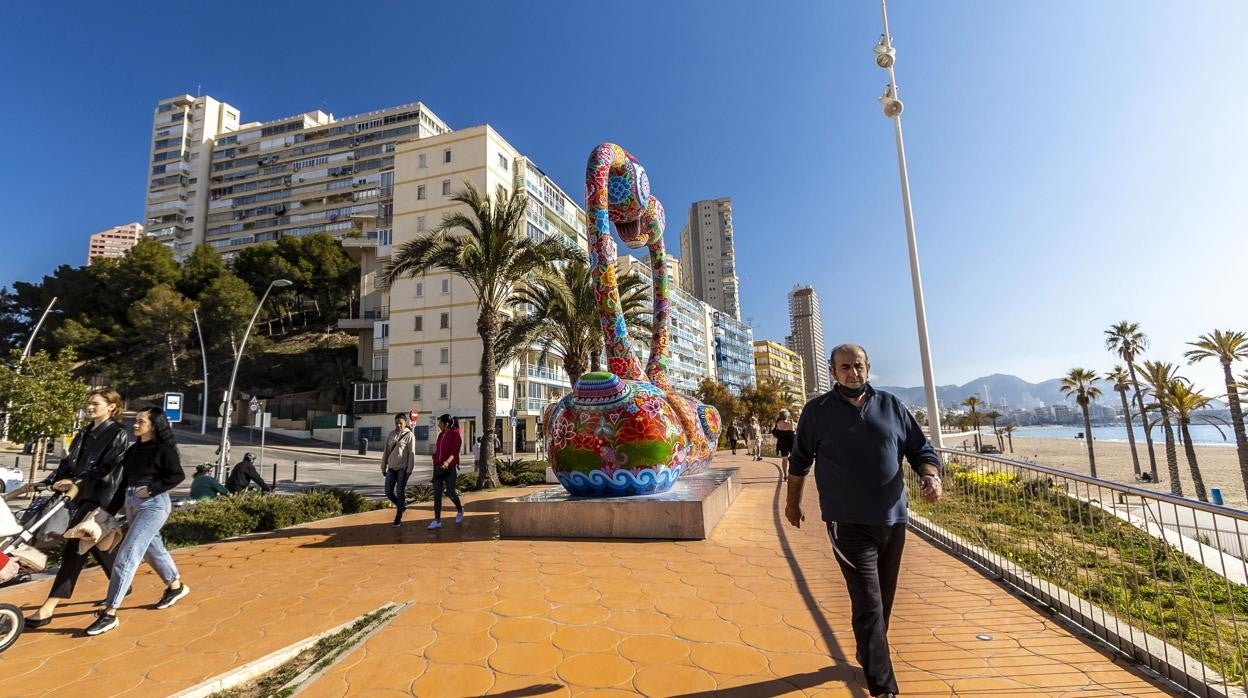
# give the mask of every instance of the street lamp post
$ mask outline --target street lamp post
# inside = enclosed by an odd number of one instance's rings
[[[209,394],[208,377],[208,367],[206,357],[206,349],[203,338],[202,330],[198,318],[197,309],[193,308],[193,315],[201,348],[201,356],[203,368],[203,381],[201,413],[201,435],[206,433],[206,427],[208,411],[208,398]]]
[[[18,364],[17,371],[20,372],[25,360],[29,355],[33,346],[34,339],[58,298],[54,296],[44,310],[32,331],[32,332],[25,345]],[[7,441],[9,433],[11,404],[5,404],[5,411],[2,429],[0,435],[0,440]]]
[[[237,350],[224,402],[222,431],[215,477],[219,480],[222,478],[227,457],[227,447],[229,430],[231,425],[233,402],[233,395],[237,373],[249,334],[268,295],[274,287],[290,287],[294,282],[284,279],[276,279],[271,282],[262,295],[252,316]]]
[[[885,0],[881,0],[881,9],[884,33],[874,49],[876,65],[888,72],[889,81],[885,93],[880,98],[885,116],[893,121],[894,127],[908,248],[921,362],[923,372],[930,440],[935,447],[943,447],[939,412],[929,344],[916,237],[910,195],[901,120],[903,105],[900,99],[894,73],[895,53],[889,28]]]

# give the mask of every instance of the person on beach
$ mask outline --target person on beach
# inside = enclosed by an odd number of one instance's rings
[[[856,344],[841,344],[832,351],[830,368],[835,382],[832,390],[808,402],[803,410],[791,456],[785,519],[799,529],[803,520],[802,495],[806,477],[814,465],[821,512],[850,598],[857,659],[863,670],[870,695],[895,697],[899,689],[890,657],[887,634],[903,550],[908,517],[906,487],[901,461],[904,456],[920,479],[920,495],[929,503],[941,498],[941,461],[913,416],[896,396],[873,388],[868,382],[870,366],[866,350]]]
[[[762,433],[760,424],[756,416],[751,416],[748,428],[748,449],[754,461],[762,461],[761,451]]]
[[[439,529],[443,526],[440,521],[443,492],[456,507],[457,512],[455,520],[456,524],[463,523],[464,511],[456,490],[457,469],[462,442],[460,431],[453,417],[449,414],[443,414],[438,419],[437,426],[440,431],[435,444],[433,481],[434,493],[434,517],[427,529]]]
[[[121,396],[112,388],[101,388],[89,392],[85,409],[89,422],[76,435],[67,454],[52,475],[42,481],[40,485],[69,495],[73,502],[68,528],[75,527],[97,508],[103,508],[113,515],[118,510],[109,508],[120,485],[122,456],[130,445],[130,438],[121,422],[123,411]],[[61,553],[61,562],[48,597],[35,614],[25,619],[25,627],[32,629],[42,627],[50,622],[60,600],[70,598],[86,562],[86,553],[79,553],[79,540],[66,540]],[[92,547],[88,551],[108,576],[112,576],[116,553]]]
[[[395,429],[388,435],[383,452],[382,469],[385,479],[385,495],[394,504],[396,511],[391,527],[400,527],[406,506],[406,489],[408,480],[414,469],[415,451],[415,436],[408,426],[406,413],[399,413],[394,416]]]
[[[190,593],[189,586],[182,583],[177,566],[163,544],[160,533],[172,510],[169,492],[185,479],[172,429],[163,410],[157,407],[149,407],[137,412],[133,431],[137,442],[127,450],[122,460],[122,486],[117,496],[123,498],[128,530],[116,554],[116,562],[109,584],[105,608],[86,630],[86,635],[93,636],[105,633],[119,626],[117,614],[126,591],[130,588],[141,561],[146,559],[167,586],[155,608],[168,609]]]
[[[777,454],[780,458],[782,481],[787,480],[789,467],[789,457],[793,447],[796,426],[790,419],[790,414],[788,410],[780,410],[778,419],[771,432],[776,441]]]

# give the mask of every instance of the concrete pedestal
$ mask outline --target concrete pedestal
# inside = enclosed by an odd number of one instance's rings
[[[502,537],[706,539],[739,491],[739,468],[713,468],[708,472],[697,476],[681,477],[668,492],[654,495],[594,498],[573,496],[561,487],[549,488],[536,493],[502,501],[499,510]]]

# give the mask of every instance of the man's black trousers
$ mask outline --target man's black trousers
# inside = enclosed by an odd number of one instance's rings
[[[887,634],[905,540],[905,523],[885,526],[839,523],[828,523],[829,535],[850,596],[852,613],[852,625],[856,641],[857,657],[866,677],[868,689],[873,696],[898,691],[888,645]]]

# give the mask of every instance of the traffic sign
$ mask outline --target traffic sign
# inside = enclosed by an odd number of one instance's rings
[[[409,424],[415,424],[418,418],[419,414],[419,409],[413,408],[408,412],[409,420]]]
[[[250,411],[255,412],[259,412],[261,407],[260,403],[256,397],[252,397],[249,404]]]
[[[340,427],[346,427],[348,420],[348,415],[344,414],[337,414],[337,420],[336,425]]]
[[[182,421],[182,408],[183,394],[179,392],[166,392],[164,395],[164,411],[167,418],[170,423],[177,423]]]

